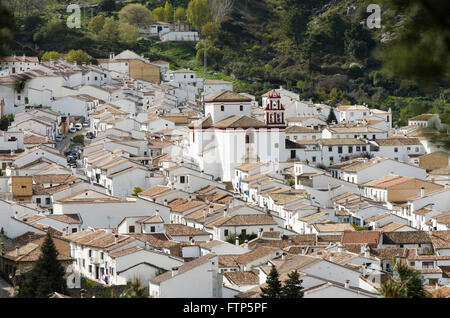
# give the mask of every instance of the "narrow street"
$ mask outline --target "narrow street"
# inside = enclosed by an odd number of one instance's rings
[[[13,287],[8,284],[4,279],[0,277],[0,298],[12,298],[14,290]]]

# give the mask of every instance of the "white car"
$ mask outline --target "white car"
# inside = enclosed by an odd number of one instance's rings
[[[74,126],[76,129],[78,131],[82,129],[82,124],[80,123],[76,123]]]

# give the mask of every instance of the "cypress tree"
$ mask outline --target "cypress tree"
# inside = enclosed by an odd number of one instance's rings
[[[260,294],[261,298],[281,298],[281,283],[279,280],[279,274],[274,265],[272,265],[272,268],[267,278],[266,282],[268,286],[264,288],[262,287],[261,289],[262,293]]]
[[[303,282],[300,278],[299,280],[299,275],[297,271],[292,271],[292,272],[288,274],[288,279],[285,283],[281,290],[281,298],[303,298],[303,293],[301,283]]]
[[[64,277],[65,273],[65,269],[64,268],[57,259],[58,253],[52,238],[48,232],[41,248],[41,254],[30,272],[26,274],[23,283],[19,285],[19,292],[18,297],[23,298],[47,298],[54,292],[65,293],[67,289],[66,281]]]
[[[326,122],[328,123],[326,124],[331,124],[333,121],[337,123],[337,119],[335,114],[333,108],[331,108],[330,111],[329,115]]]

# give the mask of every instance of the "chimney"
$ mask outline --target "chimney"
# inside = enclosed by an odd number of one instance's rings
[[[365,251],[364,252],[364,257],[369,258],[370,256],[370,251],[369,247],[366,247]]]
[[[172,273],[172,277],[176,276],[178,273],[178,267],[173,267],[171,271]]]
[[[192,198],[190,194],[188,200],[190,203],[192,200]]]
[[[345,283],[345,288],[347,288],[348,290],[349,286],[349,280],[346,280]]]
[[[365,244],[361,244],[363,245],[360,245],[360,254],[364,254],[366,249],[366,248]]]
[[[362,276],[366,276],[366,263],[363,263],[362,266]]]
[[[338,252],[341,253],[343,252],[343,248],[342,244],[339,243],[338,246]]]
[[[248,240],[245,240],[244,246],[247,250],[248,248]]]
[[[155,211],[155,215],[158,216],[159,214],[159,209],[156,209]]]
[[[305,248],[302,248],[301,250],[301,254],[304,255],[305,255]]]
[[[118,242],[118,234],[115,234],[115,244],[119,243]]]
[[[227,217],[227,208],[224,209],[224,213],[223,217]]]
[[[329,261],[332,262],[334,261],[334,255],[332,252],[330,255]]]
[[[150,248],[149,243],[147,242],[145,242],[145,250],[149,250]]]
[[[203,216],[205,219],[207,215],[207,211],[205,207],[203,210]]]
[[[259,229],[258,232],[258,238],[261,238],[262,237],[262,233],[263,233],[262,229]]]
[[[235,243],[236,247],[237,246],[241,245],[239,243],[239,238],[240,237],[236,236]]]
[[[425,189],[426,188],[422,187],[421,186],[420,197],[424,197],[425,193]]]
[[[85,289],[81,289],[80,292],[80,298],[86,298],[86,290]]]
[[[212,203],[209,207],[209,213],[210,215],[213,214],[213,207]]]
[[[19,248],[17,245],[15,248],[15,254],[16,258],[19,257]]]
[[[168,204],[168,200],[166,199],[164,199],[164,206],[167,206]]]
[[[283,252],[282,255],[281,259],[284,260],[286,259],[286,253]]]
[[[195,245],[195,240],[193,239],[191,239],[191,245]]]

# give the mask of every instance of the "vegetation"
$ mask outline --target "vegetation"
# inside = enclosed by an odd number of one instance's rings
[[[73,143],[83,145],[85,144],[85,139],[83,135],[78,134],[73,137]]]
[[[65,273],[65,269],[57,259],[58,252],[49,233],[48,232],[41,248],[41,254],[30,272],[26,273],[24,281],[19,286],[19,291],[18,298],[46,298],[54,292],[65,293],[67,288],[66,281],[64,277]]]
[[[261,298],[281,298],[282,288],[281,282],[279,280],[279,274],[275,266],[273,264],[270,272],[266,279],[267,287],[261,287],[261,295],[260,293]]]
[[[141,283],[138,278],[135,278],[133,282],[129,281],[127,283],[127,287],[125,291],[120,295],[120,298],[148,298],[145,287],[141,287]]]
[[[279,279],[279,274],[275,266],[273,264],[266,281],[267,287],[261,287],[261,298],[303,298],[303,292],[302,281],[299,277],[299,273],[295,270],[289,273],[288,274],[288,279],[282,284]]]
[[[257,234],[253,233],[244,235],[242,234],[241,234],[238,236],[237,237],[235,233],[231,233],[230,235],[226,237],[226,242],[233,244],[237,243],[236,242],[236,236],[239,240],[239,244],[243,244],[246,242],[244,241],[249,241],[254,239],[257,238]]]
[[[8,115],[5,115],[1,117],[0,122],[0,130],[5,131],[7,130],[11,123],[12,122],[14,121],[14,115],[12,114]]]
[[[60,54],[58,52],[54,51],[48,51],[50,52],[45,52],[41,58],[41,61],[50,61],[50,59],[54,60],[58,60],[60,58]]]
[[[70,50],[67,55],[65,59],[69,62],[76,62],[77,64],[88,63],[90,59],[88,54],[82,50]]]
[[[415,269],[410,267],[406,264],[397,264],[394,268],[394,278],[387,281],[381,286],[380,293],[386,298],[424,298],[428,297],[428,293],[424,290],[423,285],[423,279],[420,273]]]
[[[138,196],[139,193],[143,192],[143,189],[140,187],[134,187],[133,190],[133,196]]]

